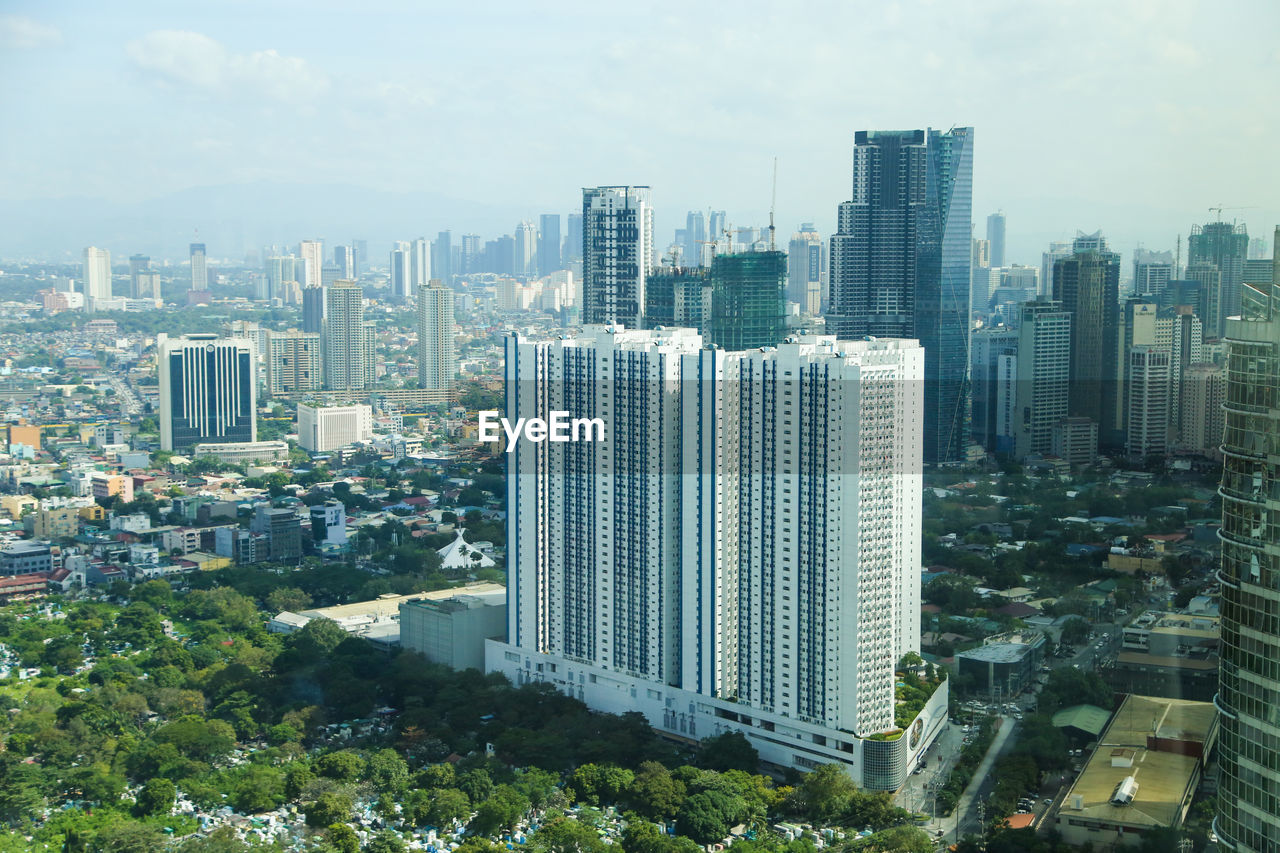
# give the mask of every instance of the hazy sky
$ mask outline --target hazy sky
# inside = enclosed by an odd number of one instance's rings
[[[975,221],[1000,206],[1007,212],[1013,259],[1037,261],[1041,242],[1100,227],[1126,252],[1138,241],[1163,249],[1215,204],[1257,208],[1224,212],[1266,238],[1280,218],[1280,112],[1273,101],[1280,78],[1280,4],[1272,2],[1081,2],[1056,5],[1029,2],[601,3],[172,2],[6,2],[0,8],[1,199],[99,198],[137,202],[196,187],[262,182],[338,184],[496,203],[528,214],[575,209],[582,185],[633,183],[653,186],[663,246],[687,208],[724,208],[736,225],[766,220],[772,157],[779,157],[777,210],[781,233],[808,219],[829,232],[838,203],[849,196],[851,135],[858,129],[975,126]],[[429,210],[419,231],[449,222],[448,211]],[[367,234],[378,243],[410,234]]]

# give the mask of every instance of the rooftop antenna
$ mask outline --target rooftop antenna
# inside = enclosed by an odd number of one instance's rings
[[[776,251],[775,234],[775,224],[774,219],[775,215],[776,201],[777,169],[777,157],[775,156],[773,162],[773,175],[771,204],[769,216],[769,251]]]

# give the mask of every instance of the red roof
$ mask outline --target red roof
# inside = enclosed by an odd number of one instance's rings
[[[1034,824],[1035,818],[1035,814],[1017,814],[1007,817],[1006,821],[1012,829],[1018,829],[1030,827]]]

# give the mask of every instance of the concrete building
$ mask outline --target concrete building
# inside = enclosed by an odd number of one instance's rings
[[[254,509],[250,527],[251,532],[265,535],[268,543],[268,553],[259,557],[274,562],[295,563],[302,557],[301,536],[301,523],[294,509],[273,508],[266,504],[259,504]]]
[[[32,527],[31,531],[34,538],[52,541],[60,539],[74,537],[79,531],[79,522],[78,507],[68,506],[59,508],[39,509],[27,517],[31,519]]]
[[[29,540],[20,540],[0,550],[0,576],[13,576],[52,571],[53,565],[52,551],[48,543]]]
[[[190,452],[191,457],[210,456],[231,464],[270,462],[287,460],[289,453],[288,443],[282,440],[224,443],[203,443],[195,445]]]
[[[366,352],[367,340],[365,327],[363,289],[353,282],[340,281],[325,289],[325,311],[323,337],[323,370],[325,386],[328,390],[345,391],[363,390],[367,385],[368,374],[366,362],[372,355]]]
[[[86,309],[91,312],[95,309],[95,303],[112,299],[111,266],[111,259],[109,250],[88,246],[83,253],[82,290]]]
[[[194,334],[179,338],[160,341],[158,354],[161,446],[162,450],[182,452],[190,450],[196,443],[256,442],[256,409],[257,389],[254,346],[250,340],[239,338],[224,339],[212,334]]]
[[[1073,254],[1055,262],[1053,297],[1071,314],[1071,355],[1069,379],[1069,413],[1071,417],[1086,417],[1098,424],[1100,444],[1113,447],[1122,433],[1119,420],[1121,408],[1117,385],[1120,375],[1119,324],[1119,254],[1110,251],[1100,233],[1077,236],[1073,244]]]
[[[91,494],[95,499],[118,498],[125,503],[132,502],[134,495],[134,484],[132,476],[95,472],[90,479]]]
[[[318,391],[322,386],[321,338],[320,334],[291,331],[285,332],[270,332],[267,341],[266,374],[266,386],[270,396]]]
[[[346,546],[348,540],[346,526],[346,508],[339,500],[331,499],[310,507],[311,542],[316,549],[342,548]]]
[[[418,371],[420,388],[452,393],[457,372],[455,345],[456,332],[454,320],[454,293],[439,280],[432,280],[429,284],[417,290],[418,342]]]
[[[1153,456],[1163,456],[1169,447],[1170,403],[1170,366],[1171,356],[1168,350],[1153,346],[1136,346],[1128,351],[1125,388],[1126,454],[1131,460],[1143,460]]]
[[[191,291],[204,292],[209,290],[206,248],[204,243],[191,243],[189,247],[190,255]]]
[[[446,665],[455,670],[475,669],[485,671],[485,640],[505,641],[508,619],[506,590],[479,594],[459,594],[440,600],[420,598],[399,604],[400,644],[405,649],[423,654],[431,662]]]
[[[973,404],[971,423],[973,439],[990,453],[1011,453],[1014,430],[1014,397],[1016,389],[1018,343],[1018,329],[1002,325],[977,329],[972,334],[970,372]]]
[[[825,270],[825,249],[822,238],[812,223],[803,223],[797,232],[792,235],[788,247],[788,274],[787,301],[799,304],[801,313],[817,317],[821,312],[822,289]]]
[[[646,281],[655,264],[653,228],[653,209],[648,186],[606,186],[583,189],[582,229],[583,267],[583,322],[590,324],[619,324],[629,329],[642,329]]]
[[[300,403],[297,408],[299,445],[310,453],[328,452],[357,442],[372,440],[372,408],[367,405],[331,406],[316,406]]]
[[[299,261],[302,268],[297,280],[303,289],[322,287],[323,249],[323,241],[315,240],[303,240],[299,246]]]
[[[1224,418],[1222,406],[1225,401],[1226,385],[1226,370],[1224,365],[1203,363],[1190,365],[1183,370],[1179,411],[1179,447],[1212,459],[1219,458],[1223,432]]]
[[[1012,438],[1008,452],[1015,458],[1021,460],[1029,454],[1048,454],[1053,452],[1053,435],[1055,427],[1069,414],[1069,374],[1071,358],[1071,315],[1060,302],[1037,302],[1024,303],[1019,314],[1018,337],[1012,410]]]
[[[973,677],[975,689],[998,701],[1017,696],[1034,682],[1045,653],[1046,639],[1039,631],[989,637],[982,646],[955,654],[959,677]]]
[[[737,353],[708,349],[691,329],[636,331],[588,326],[578,338],[538,344],[516,336],[508,338],[506,418],[547,417],[549,410],[601,417],[604,439],[543,445],[519,440],[510,454],[508,537],[511,602],[507,643],[490,643],[486,664],[519,682],[544,681],[599,710],[638,710],[657,729],[694,740],[727,731],[741,731],[772,765],[805,768],[836,760],[865,788],[895,790],[945,721],[944,683],[903,738],[872,738],[896,728],[894,669],[901,656],[920,647],[921,382],[924,357],[917,342],[898,340],[837,341],[834,337],[794,336],[773,348]],[[608,471],[607,477],[582,478],[579,470]]]

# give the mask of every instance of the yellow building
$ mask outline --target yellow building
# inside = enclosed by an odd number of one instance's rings
[[[78,510],[78,514],[81,519],[92,522],[105,520],[106,516],[106,509],[94,503],[93,505],[82,507]]]
[[[0,511],[10,518],[16,520],[21,517],[23,509],[27,507],[37,508],[40,501],[29,495],[21,494],[19,495],[7,495],[0,498]]]
[[[76,507],[64,507],[53,509],[39,509],[33,515],[33,536],[38,539],[54,540],[77,536],[79,524],[79,514]]]
[[[8,436],[9,444],[23,444],[38,449],[42,448],[42,427],[37,425],[21,424],[9,425]]]

